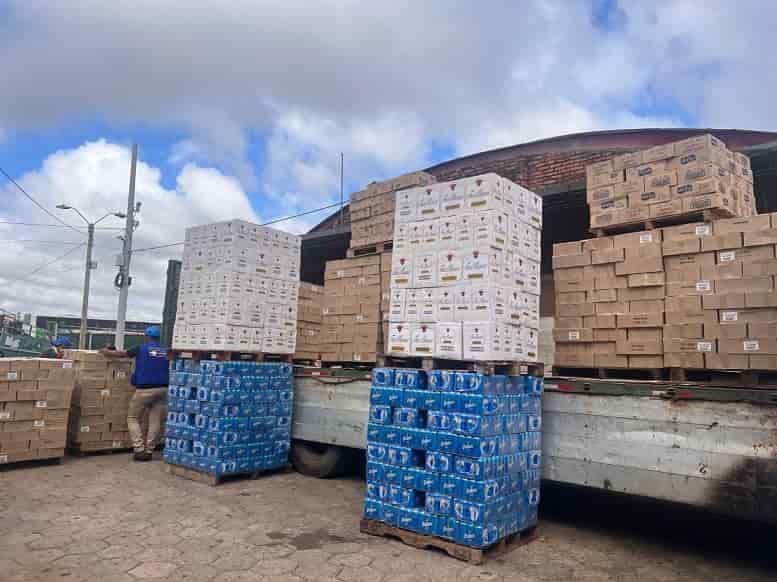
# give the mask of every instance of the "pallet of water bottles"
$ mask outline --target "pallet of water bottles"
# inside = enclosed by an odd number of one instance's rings
[[[292,365],[287,363],[178,359],[171,362],[166,431],[166,444],[164,456],[167,463],[218,476],[233,474],[247,474],[281,467],[287,465],[290,439],[290,427],[293,402]]]
[[[367,450],[367,492],[364,511],[366,520],[446,540],[471,548],[487,548],[518,532],[525,532],[536,526],[540,492],[541,464],[541,438],[543,377],[530,375],[513,376],[466,371],[424,370],[380,368],[373,371]],[[375,528],[363,528],[366,533],[372,533]]]

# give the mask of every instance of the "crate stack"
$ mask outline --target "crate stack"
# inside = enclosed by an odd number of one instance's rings
[[[746,217],[685,224],[653,230],[555,245],[553,262],[556,293],[556,366],[607,368],[674,368],[720,370],[777,370],[777,263],[775,249],[777,242],[777,214],[763,214]]]
[[[296,342],[301,241],[299,237],[280,231],[238,220],[187,228],[182,264],[180,289],[172,347],[177,350],[261,352],[275,354],[294,354]]]
[[[717,217],[747,217],[757,213],[749,157],[728,150],[723,142],[709,133],[623,155],[587,167],[587,198],[590,214],[591,229],[604,229],[656,220],[677,219],[704,211],[714,211]]]
[[[542,208],[542,199],[528,190],[496,174],[477,176],[398,192],[390,290],[388,354],[399,356],[420,356],[479,361],[492,360],[536,361],[538,342]]]
[[[367,444],[367,492],[364,509],[365,518],[414,532],[449,540],[465,546],[484,548],[511,534],[531,528],[537,521],[541,457],[541,377],[486,375],[469,372],[425,371],[383,368],[374,370]],[[366,532],[377,531],[367,523]]]
[[[64,360],[29,358],[2,358],[0,362],[0,464],[59,458],[63,457],[66,444],[70,402],[74,387],[73,361]]]
[[[75,391],[73,396],[68,429],[68,446],[72,451],[82,453],[131,448],[132,444],[128,431],[127,420],[128,407],[134,391],[130,383],[132,362],[129,358],[107,358],[98,352],[90,350],[66,350],[65,356],[74,362],[75,376]]]
[[[383,351],[383,344],[381,302],[382,291],[381,276],[381,266],[384,261],[381,254],[370,255],[326,262],[323,301],[323,322],[319,349],[324,362],[375,362],[377,355]]]
[[[287,363],[228,362],[179,359],[171,363],[165,450],[164,457],[167,463],[218,477],[233,474],[253,473],[286,466],[288,457],[293,399],[292,380],[292,366]]]
[[[318,361],[321,357],[320,347],[323,321],[322,304],[324,300],[324,286],[301,282],[299,290],[296,349],[294,353],[294,360],[311,361]]]
[[[350,245],[351,249],[363,249],[367,247],[374,247],[378,250],[377,246],[393,240],[395,224],[395,209],[397,192],[406,189],[418,186],[425,186],[435,182],[435,178],[430,174],[421,171],[406,174],[389,180],[369,184],[366,189],[352,194],[350,205],[351,240]]]

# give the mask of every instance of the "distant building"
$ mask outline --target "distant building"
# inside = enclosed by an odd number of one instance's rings
[[[72,316],[61,316],[39,315],[34,318],[34,323],[38,336],[42,333],[52,338],[65,336],[70,338],[73,345],[77,346],[79,341],[81,318]],[[88,349],[97,349],[115,343],[116,320],[108,319],[98,319],[88,318],[87,323],[87,340],[86,345]],[[152,322],[126,321],[125,326],[125,347],[131,347],[142,342],[145,329],[152,325],[160,325],[160,322]]]

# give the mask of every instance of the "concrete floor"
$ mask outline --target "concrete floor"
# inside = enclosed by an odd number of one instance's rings
[[[161,461],[144,464],[131,463],[127,454],[66,459],[62,465],[0,471],[0,582],[53,581],[128,582],[146,580],[239,582],[244,581],[424,581],[514,580],[519,581],[595,580],[684,581],[702,580],[775,581],[775,574],[759,569],[754,563],[726,557],[725,547],[711,552],[666,544],[650,536],[646,538],[572,523],[556,517],[542,518],[539,540],[476,568],[434,551],[415,550],[395,541],[361,535],[358,530],[364,483],[356,478],[319,481],[291,472],[211,487],[168,475]]]

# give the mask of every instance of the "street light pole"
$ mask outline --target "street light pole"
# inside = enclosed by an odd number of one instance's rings
[[[86,257],[82,304],[79,340],[79,349],[86,349],[87,324],[88,316],[88,308],[90,285],[90,278],[92,266],[92,254],[94,239],[94,223],[88,223],[88,238],[86,252]]]
[[[135,197],[136,168],[137,164],[138,145],[133,143],[132,152],[125,229],[122,254],[122,263],[119,268],[119,295],[115,336],[115,345],[117,350],[124,350],[125,328],[129,286],[131,285],[130,271],[133,232],[135,227],[134,214],[136,210]]]

